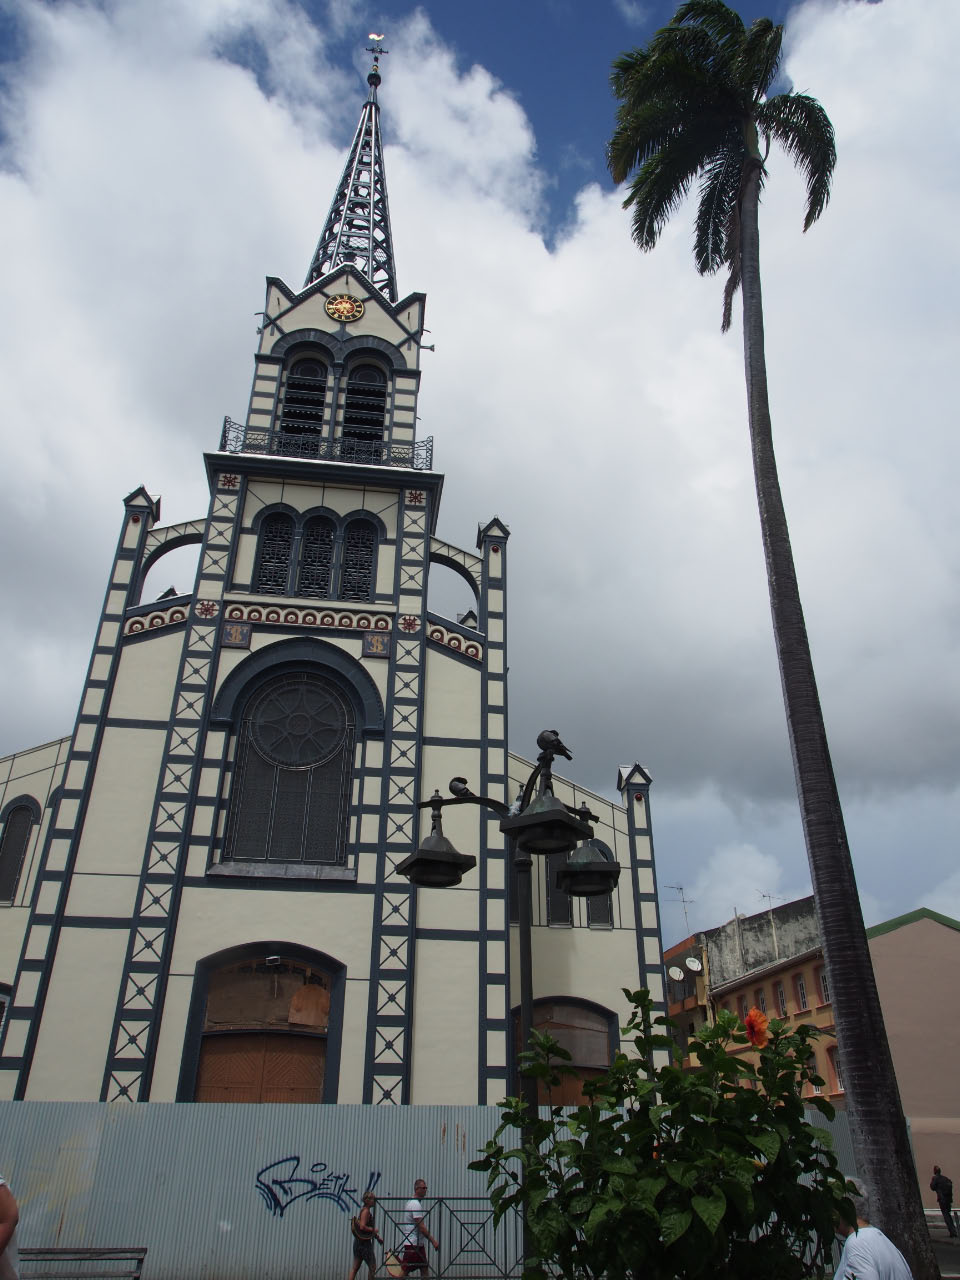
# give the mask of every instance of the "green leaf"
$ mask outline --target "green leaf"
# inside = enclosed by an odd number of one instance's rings
[[[723,1218],[726,1208],[726,1198],[721,1190],[716,1187],[710,1197],[692,1196],[691,1204],[694,1211],[704,1223],[711,1234],[715,1234]]]
[[[632,1174],[636,1172],[636,1167],[635,1162],[624,1156],[612,1156],[603,1160],[601,1166],[604,1171],[613,1174]]]
[[[669,1210],[662,1214],[660,1220],[661,1236],[665,1245],[673,1244],[685,1234],[692,1222],[694,1216],[690,1210]]]
[[[692,1188],[698,1179],[699,1171],[695,1166],[674,1162],[665,1163],[665,1169],[670,1179],[679,1185],[688,1188]]]
[[[775,1132],[768,1132],[752,1135],[747,1135],[748,1142],[765,1156],[767,1160],[771,1162],[775,1160],[781,1149],[781,1137]]]

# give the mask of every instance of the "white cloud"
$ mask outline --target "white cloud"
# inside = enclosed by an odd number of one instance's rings
[[[640,757],[653,773],[661,881],[691,883],[704,866],[704,900],[724,915],[712,866],[747,886],[757,874],[803,893],[805,869],[769,621],[746,434],[740,339],[719,334],[721,282],[696,277],[686,209],[651,256],[633,250],[618,194],[585,187],[553,252],[543,243],[535,133],[515,97],[482,66],[462,72],[420,12],[393,26],[381,97],[400,290],[425,289],[436,355],[425,355],[420,415],[446,479],[441,535],[470,547],[478,524],[497,512],[511,527],[511,730],[522,752],[545,722],[560,725],[584,783],[609,789],[617,762]],[[0,512],[7,607],[0,618],[5,694],[4,750],[68,732],[125,494],[141,482],[163,495],[165,520],[190,519],[206,509],[200,450],[217,446],[221,416],[244,414],[264,274],[302,282],[366,87],[327,61],[326,36],[285,0],[44,5],[22,0],[32,52],[10,72],[0,207],[9,252],[0,285],[0,376],[5,392],[4,471],[17,477]],[[784,161],[774,158],[761,217],[767,347],[778,454],[822,696],[863,889],[891,916],[952,871],[948,841],[958,733],[956,474],[960,468],[952,369],[957,342],[955,237],[957,121],[947,109],[960,7],[931,0],[921,24],[908,0],[877,5],[807,4],[791,13],[786,69],[794,84],[821,97],[835,121],[840,155],[834,199],[818,227],[802,236],[802,189]],[[926,861],[901,857],[912,813]],[[228,56],[249,45],[261,80]]]

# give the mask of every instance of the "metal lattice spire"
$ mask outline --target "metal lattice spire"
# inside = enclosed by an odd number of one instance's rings
[[[380,42],[383,37],[370,33],[374,44],[367,50],[374,55],[373,67],[367,78],[370,91],[363,108],[354,140],[305,282],[305,287],[340,266],[348,263],[359,269],[391,303],[397,300],[394,260],[379,122],[377,88],[381,82],[378,57],[387,52]]]

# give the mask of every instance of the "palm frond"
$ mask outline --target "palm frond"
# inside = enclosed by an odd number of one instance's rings
[[[675,105],[654,99],[635,105],[627,103],[618,111],[617,124],[607,148],[607,165],[616,183],[624,181],[630,172],[648,160],[675,137],[679,129]]]
[[[654,247],[669,217],[681,204],[693,181],[709,159],[709,152],[705,153],[699,139],[688,134],[675,139],[640,167],[623,202],[624,207],[633,209],[632,228],[633,237],[640,250],[649,250]]]
[[[670,24],[675,26],[693,24],[703,29],[718,43],[729,47],[734,46],[744,38],[744,24],[738,13],[725,4],[722,0],[687,0],[678,9]]]
[[[807,208],[804,224],[804,232],[819,218],[829,200],[831,183],[836,161],[836,150],[833,126],[820,103],[809,95],[783,93],[758,105],[756,116],[758,129],[774,138],[783,148],[804,177],[807,191]]]
[[[759,102],[776,77],[780,62],[782,49],[783,25],[775,25],[769,18],[759,18],[751,24],[737,52],[736,63],[736,75],[741,84],[753,86],[755,104]]]
[[[717,152],[704,167],[700,187],[695,232],[694,254],[698,272],[703,275],[711,274],[730,259],[731,248],[728,232],[731,215],[739,195],[742,168],[746,154],[741,131],[732,129],[727,146]]]

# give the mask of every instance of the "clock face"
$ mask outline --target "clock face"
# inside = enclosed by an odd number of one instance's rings
[[[343,322],[349,322],[360,318],[364,311],[364,304],[360,299],[348,294],[333,295],[325,301],[325,310],[330,317]]]

